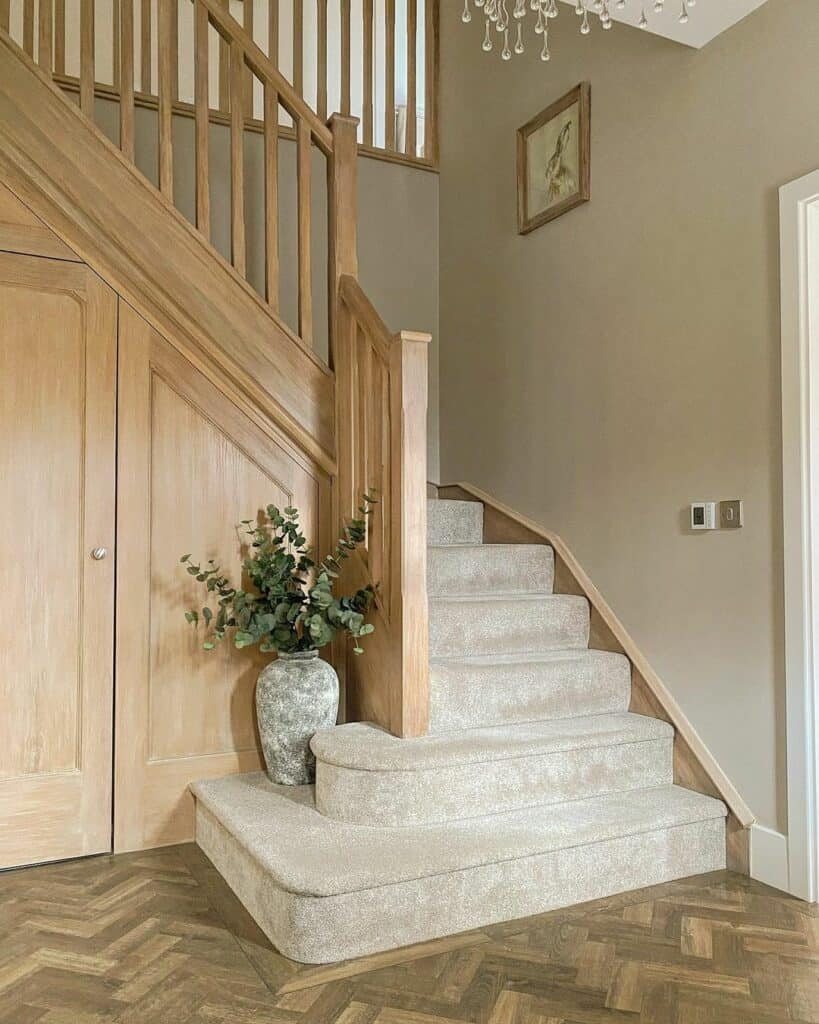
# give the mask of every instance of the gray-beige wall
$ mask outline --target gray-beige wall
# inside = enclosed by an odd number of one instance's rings
[[[700,52],[621,26],[583,38],[569,6],[553,24],[551,64],[543,65],[534,50],[506,65],[480,51],[481,24],[462,25],[455,5],[442,4],[441,347],[442,480],[470,480],[563,535],[642,648],[763,825],[786,831],[783,635],[777,188],[819,166],[819,5],[815,0],[773,0]],[[583,79],[592,83],[592,201],[525,237],[516,232],[515,129]],[[746,525],[741,531],[693,534],[685,527],[689,501],[744,498]]]

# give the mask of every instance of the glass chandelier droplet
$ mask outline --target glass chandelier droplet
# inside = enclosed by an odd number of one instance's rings
[[[543,46],[541,51],[540,56],[541,61],[546,62],[550,61],[551,56],[548,44],[548,30],[543,33]]]
[[[489,19],[487,17],[485,36],[482,45],[483,52],[490,52],[493,47],[490,30],[491,24]]]
[[[678,20],[682,24],[687,24],[689,20],[689,16],[688,11],[686,0],[683,0],[681,13]]]
[[[591,32],[591,28],[588,17],[588,12],[584,11],[583,21],[582,21],[580,30],[582,35],[587,35]]]
[[[524,46],[522,32],[522,23],[519,22],[517,28],[517,35],[515,47],[515,53],[519,55],[524,53],[525,48]]]
[[[644,7],[641,11],[640,19],[638,23],[638,27],[644,30],[648,28],[648,21],[645,12]]]
[[[509,46],[509,39],[508,30],[505,30],[504,37],[504,46],[501,55],[503,60],[507,61],[511,60],[512,52]]]
[[[472,17],[469,5],[469,0],[464,0],[464,7],[462,15],[462,22],[466,24],[471,23]]]

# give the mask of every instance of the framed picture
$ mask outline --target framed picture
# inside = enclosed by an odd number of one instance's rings
[[[518,220],[519,234],[526,234],[590,199],[590,83],[583,82],[519,129],[517,135]]]

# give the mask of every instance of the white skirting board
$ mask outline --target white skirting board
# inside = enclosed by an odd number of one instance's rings
[[[788,836],[758,824],[754,824],[751,829],[750,846],[750,874],[754,879],[786,892],[790,892],[790,886],[788,862]]]

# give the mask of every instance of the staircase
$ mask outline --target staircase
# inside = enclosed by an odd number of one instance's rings
[[[347,959],[726,866],[725,804],[673,784],[673,727],[664,721],[630,713],[631,665],[624,655],[589,649],[590,605],[584,596],[554,593],[555,559],[552,547],[526,544],[484,545],[483,504],[433,499],[428,508],[430,730],[427,736],[402,741],[370,723],[351,723],[317,734],[312,743],[317,759],[317,786],[290,790],[270,784],[262,773],[197,783],[197,840],[280,952],[300,962],[321,963]]]

